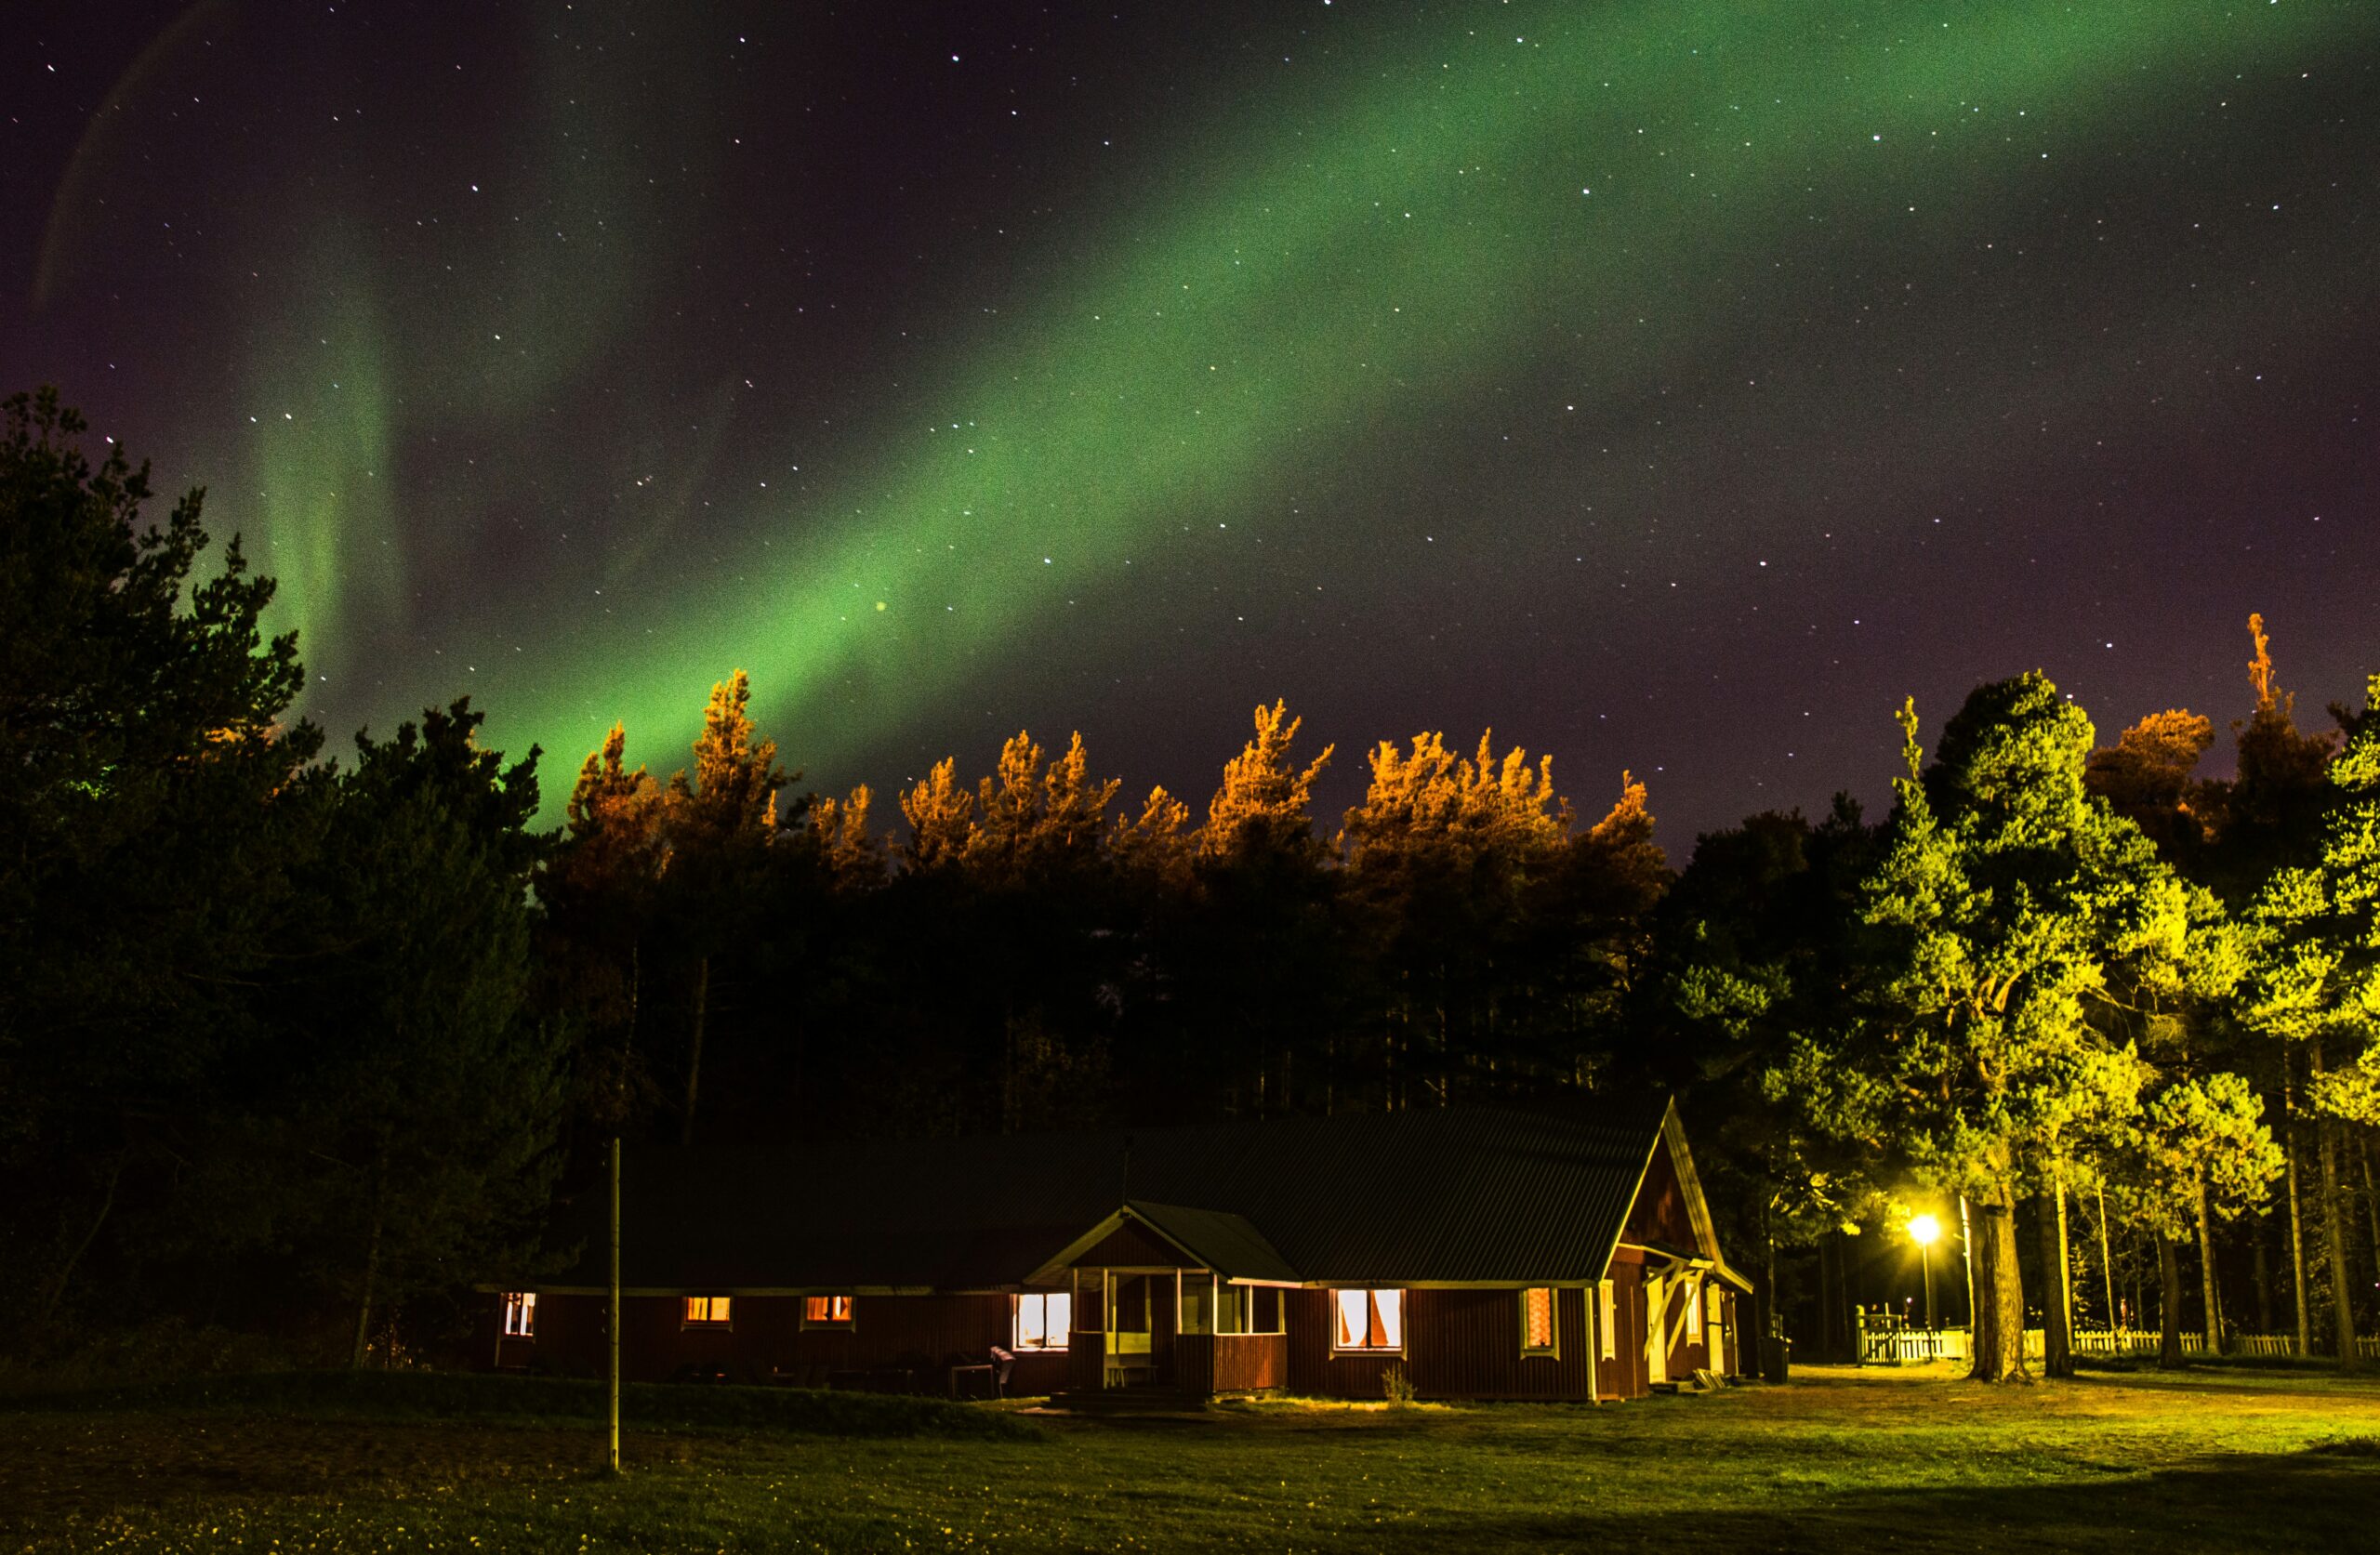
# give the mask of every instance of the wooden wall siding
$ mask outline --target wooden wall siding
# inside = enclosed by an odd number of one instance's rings
[[[1076,1267],[1088,1270],[1107,1267],[1159,1267],[1170,1269],[1182,1264],[1183,1253],[1136,1222],[1127,1221],[1089,1251],[1074,1260]]]
[[[1284,1335],[1224,1335],[1209,1337],[1212,1349],[1212,1389],[1220,1392],[1248,1391],[1279,1389],[1288,1385],[1288,1341]]]
[[[1681,1184],[1665,1143],[1656,1149],[1623,1233],[1623,1240],[1663,1244],[1675,1248],[1709,1254],[1711,1249],[1699,1246]]]
[[[1407,1295],[1408,1367],[1418,1393],[1432,1398],[1584,1399],[1589,1393],[1584,1301],[1578,1290],[1557,1290],[1555,1307],[1558,1356],[1522,1356],[1519,1293],[1510,1289],[1487,1290],[1415,1290]]]
[[[1403,1364],[1419,1395],[1435,1398],[1586,1400],[1590,1393],[1589,1291],[1567,1289],[1556,1292],[1558,1357],[1522,1356],[1521,1333],[1517,1288],[1474,1290],[1419,1289],[1406,1292],[1406,1348],[1403,1356],[1335,1352],[1330,1291],[1295,1290],[1289,1294],[1286,1384],[1295,1393],[1365,1399],[1382,1397],[1384,1372]],[[1600,1371],[1605,1397],[1618,1396],[1626,1364],[1629,1308],[1621,1302],[1622,1354]],[[1636,1329],[1636,1394],[1642,1394],[1641,1315]]]
[[[734,1297],[733,1322],[726,1329],[684,1326],[682,1298],[628,1298],[622,1329],[623,1375],[637,1380],[668,1380],[688,1363],[722,1365],[739,1378],[764,1379],[774,1370],[800,1365],[857,1371],[920,1359],[937,1375],[920,1379],[920,1386],[939,1386],[938,1368],[953,1355],[973,1364],[987,1359],[990,1346],[1010,1347],[1013,1337],[1009,1297],[997,1295],[856,1298],[854,1324],[848,1328],[802,1327],[800,1297]],[[603,1297],[553,1295],[540,1299],[536,1352],[539,1364],[568,1376],[602,1376],[607,1368]],[[1063,1385],[1068,1364],[1063,1351],[1020,1354],[1012,1376],[1012,1391],[1045,1392]]]
[[[1287,1342],[1286,1336],[1242,1335],[1181,1335],[1175,1342],[1173,1370],[1174,1386],[1185,1392],[1203,1395],[1276,1390],[1287,1386]]]

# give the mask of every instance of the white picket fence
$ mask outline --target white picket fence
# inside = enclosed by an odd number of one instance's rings
[[[1973,1357],[1966,1328],[1923,1329],[1897,1326],[1871,1327],[1863,1332],[1861,1347],[1863,1364],[1921,1364],[1931,1361],[1968,1362]],[[2072,1338],[2072,1350],[2082,1355],[2157,1355],[2162,1346],[2160,1333],[2151,1329],[2077,1329]],[[2299,1353],[2294,1335],[2234,1335],[2228,1337],[2223,1352],[2235,1355],[2288,1356]],[[2043,1356],[2043,1332],[2037,1327],[2025,1332],[2025,1353],[2030,1361]],[[2186,1333],[2179,1337],[2185,1355],[2204,1355],[2207,1347],[2202,1334]],[[2380,1336],[2360,1336],[2357,1345],[2362,1357],[2380,1361]]]
[[[2295,1335],[2232,1335],[2227,1342],[2227,1353],[2262,1356],[2294,1356],[2300,1353]],[[2359,1336],[2357,1341],[2359,1352],[2363,1358],[2380,1360],[2380,1336]]]

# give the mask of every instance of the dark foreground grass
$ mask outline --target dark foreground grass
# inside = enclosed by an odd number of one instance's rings
[[[1387,1550],[2116,1550],[2360,1549],[2380,1543],[2380,1386],[2327,1376],[2205,1370],[2172,1376],[2102,1375],[2059,1385],[1995,1390],[1923,1374],[1812,1373],[1790,1386],[1606,1407],[1255,1407],[1196,1422],[1067,1423],[960,1441],[930,1421],[905,1436],[825,1436],[790,1403],[774,1418],[726,1390],[688,1390],[663,1430],[642,1421],[628,1438],[629,1474],[615,1481],[589,1468],[601,1445],[572,1394],[562,1415],[492,1393],[505,1379],[428,1378],[425,1404],[376,1378],[377,1395],[315,1380],[0,1411],[0,1550],[1124,1550],[1182,1548]]]
[[[290,1372],[189,1379],[141,1387],[0,1397],[0,1409],[78,1415],[205,1414],[217,1416],[401,1422],[457,1421],[528,1424],[577,1422],[591,1430],[607,1417],[606,1390],[599,1381],[453,1373]],[[987,1440],[1038,1439],[1040,1430],[1014,1415],[927,1398],[735,1386],[670,1386],[630,1383],[624,1388],[623,1418],[643,1431],[749,1431],[859,1438],[926,1436]]]

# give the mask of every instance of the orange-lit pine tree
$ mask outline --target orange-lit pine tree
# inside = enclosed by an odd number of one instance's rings
[[[1254,737],[1225,767],[1222,784],[1210,801],[1207,821],[1197,838],[1198,853],[1209,859],[1286,853],[1315,848],[1311,810],[1313,784],[1329,765],[1336,747],[1328,745],[1301,771],[1290,759],[1289,748],[1303,720],[1288,716],[1285,701],[1277,700],[1271,707],[1258,706],[1253,713]]]

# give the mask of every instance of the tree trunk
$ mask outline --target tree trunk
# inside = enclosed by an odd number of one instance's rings
[[[2266,1229],[2260,1220],[2255,1226],[2253,1241],[2254,1269],[2257,1303],[2257,1332],[2268,1335],[2272,1332],[2272,1295],[2269,1262],[2266,1241]]]
[[[2062,1182],[2054,1173],[2051,1187],[2038,1197],[2037,1211],[2044,1315],[2043,1377],[2070,1378],[2075,1373],[2072,1351],[2070,1292],[2067,1271],[2067,1255]]]
[[[2112,1344],[2114,1334],[2123,1326],[2117,1305],[2113,1277],[2111,1245],[2103,1184],[2096,1190],[2104,1292],[2107,1308],[2106,1320]]]
[[[1993,1184],[1989,1195],[1974,1204],[1973,1279],[1977,1306],[1973,1326],[1974,1360],[1971,1377],[1987,1382],[2031,1381],[2024,1351],[2024,1302],[2012,1190],[2005,1180]]]
[[[76,1268],[98,1236],[111,1212],[122,1176],[131,1153],[127,1151],[118,1155],[111,1171],[99,1209],[86,1231],[55,1275],[43,1306],[39,1322],[46,1326],[55,1315]]]
[[[710,970],[709,956],[699,958],[693,1001],[693,1018],[681,1129],[681,1145],[692,1145],[706,1030],[707,993]]]
[[[2328,1269],[2334,1309],[2338,1362],[2343,1371],[2361,1370],[2361,1358],[2356,1339],[2352,1305],[2353,1292],[2349,1280],[2335,1141],[2335,1128],[2329,1119],[2317,1117],[2316,1126],[2322,1190]],[[2313,1074],[2322,1073],[2321,1047],[2318,1041],[2309,1048],[2309,1062]]]
[[[2293,1273],[2293,1289],[2297,1352],[2302,1357],[2311,1355],[2310,1315],[2307,1295],[2304,1229],[2302,1220],[2296,1117],[2293,1081],[2288,1077],[2285,1066],[2283,1133],[2287,1203]]]
[[[2370,1250],[2375,1261],[2375,1272],[2380,1274],[2380,1199],[2374,1196],[2374,1176],[2372,1164],[2370,1140],[2368,1137],[2359,1137],[2358,1150],[2363,1186],[2363,1194],[2371,1233]]]
[[[2161,1298],[2159,1366],[2164,1369],[2178,1368],[2184,1364],[2180,1327],[2180,1312],[2182,1287],[2177,1241],[2161,1232],[2157,1235]]]
[[[2205,1341],[2209,1355],[2219,1355],[2222,1351],[2222,1318],[2217,1274],[2206,1186],[2202,1169],[2197,1174],[2197,1228],[2202,1264],[2202,1312]]]
[[[350,1369],[363,1369],[368,1351],[369,1326],[376,1297],[385,1221],[387,1172],[387,1153],[384,1145],[376,1158],[364,1265],[350,1357]]]

